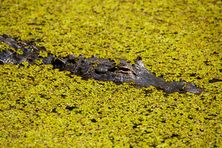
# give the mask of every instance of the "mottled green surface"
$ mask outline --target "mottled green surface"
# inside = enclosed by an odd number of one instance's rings
[[[193,147],[222,147],[222,82],[208,83],[213,79],[222,79],[222,2],[218,0],[203,0],[204,2],[197,0],[156,0],[152,1],[132,0],[60,0],[56,2],[52,0],[0,0],[0,34],[8,34],[12,36],[18,36],[25,40],[32,39],[42,39],[38,43],[54,54],[62,56],[72,53],[83,54],[87,57],[94,55],[101,57],[116,59],[121,58],[131,61],[138,56],[142,56],[146,67],[159,76],[163,75],[166,80],[171,81],[183,80],[194,83],[205,90],[200,96],[189,93],[183,94],[174,93],[168,95],[152,87],[148,88],[138,89],[127,84],[116,85],[111,82],[100,82],[93,80],[85,81],[75,75],[71,79],[68,72],[61,72],[52,69],[50,65],[23,67],[16,65],[0,65],[0,147],[107,147]],[[4,50],[7,46],[0,44],[0,50]]]

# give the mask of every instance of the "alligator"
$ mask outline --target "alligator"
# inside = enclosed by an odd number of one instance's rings
[[[175,82],[166,82],[163,78],[157,77],[145,67],[141,57],[137,57],[134,61],[134,65],[122,59],[117,62],[115,60],[102,58],[98,58],[95,56],[89,57],[91,58],[86,58],[82,55],[76,56],[72,54],[65,57],[59,57],[52,54],[47,51],[45,47],[41,46],[36,46],[35,41],[23,41],[17,37],[11,37],[5,34],[0,35],[0,42],[7,44],[10,48],[1,52],[0,53],[0,64],[21,64],[26,61],[29,64],[36,64],[36,60],[41,61],[42,64],[52,64],[54,69],[56,68],[62,71],[70,71],[72,74],[80,76],[84,79],[93,79],[103,81],[112,81],[117,84],[124,83],[129,83],[139,87],[146,87],[153,86],[166,92],[167,93],[171,93],[176,92],[183,93],[190,92],[196,94],[200,94],[203,90],[197,87],[192,83],[183,81]],[[47,55],[48,56],[42,56],[39,52],[47,52]]]

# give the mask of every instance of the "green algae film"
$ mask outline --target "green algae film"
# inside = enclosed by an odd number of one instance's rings
[[[47,50],[59,56],[64,56],[71,53],[82,54],[86,56],[97,55],[101,57],[116,59],[121,58],[131,61],[138,56],[142,56],[147,68],[170,81],[179,81],[180,79],[194,83],[198,86],[204,88],[204,92],[200,95],[186,94],[180,94],[176,93],[168,95],[152,87],[141,89],[135,88],[127,84],[117,85],[111,82],[100,82],[93,80],[84,80],[67,72],[61,72],[54,69],[49,65],[35,65],[31,66],[0,65],[0,123],[1,127],[0,134],[0,147],[19,147],[23,146],[34,147],[126,147],[221,147],[222,140],[221,82],[211,80],[221,80],[221,52],[221,36],[222,2],[207,0],[203,2],[195,1],[136,1],[132,0],[110,1],[91,0],[51,1],[19,1],[9,0],[0,2],[0,33],[20,37],[25,40],[40,39],[39,45],[45,46]],[[0,51],[8,48],[0,43]]]

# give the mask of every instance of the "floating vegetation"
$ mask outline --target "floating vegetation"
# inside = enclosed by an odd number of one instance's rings
[[[222,3],[218,1],[205,0],[204,2],[194,0],[190,1],[167,1],[161,0],[157,1],[113,0],[72,0],[68,1],[60,0],[56,1],[50,0],[30,1],[26,0],[20,1],[9,0],[0,2],[0,34],[8,34],[12,36],[19,36],[23,40],[35,39],[36,45],[46,47],[48,53],[58,56],[64,57],[72,53],[85,55],[87,58],[97,54],[100,58],[125,59],[132,61],[138,56],[142,56],[145,66],[158,76],[168,81],[180,81],[180,79],[191,82],[204,89],[204,92],[199,95],[195,95],[191,93],[182,94],[178,93],[167,94],[153,87],[138,89],[126,84],[116,85],[111,82],[99,82],[95,80],[83,80],[78,76],[72,75],[68,72],[61,72],[50,65],[0,65],[0,123],[1,127],[0,134],[0,147],[57,147],[61,146],[76,147],[177,147],[218,147],[222,145],[222,122],[221,66],[222,62],[221,42],[222,36],[221,31]],[[0,43],[0,50],[7,50],[8,47]]]

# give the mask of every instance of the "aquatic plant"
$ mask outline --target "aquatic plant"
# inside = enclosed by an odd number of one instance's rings
[[[80,147],[188,147],[218,147],[222,144],[221,137],[222,130],[221,123],[222,104],[221,81],[221,17],[221,2],[209,0],[201,1],[194,0],[190,1],[171,1],[160,0],[156,1],[126,0],[72,0],[68,1],[62,0],[55,1],[51,0],[23,1],[8,0],[0,2],[0,34],[9,34],[13,36],[20,36],[22,40],[37,39],[37,46],[45,46],[50,53],[63,57],[72,53],[83,54],[87,57],[98,54],[101,58],[126,59],[132,61],[138,56],[143,57],[145,65],[158,76],[163,76],[168,81],[178,81],[182,79],[196,84],[205,90],[200,96],[189,93],[183,94],[175,93],[167,95],[153,87],[137,89],[127,84],[116,85],[111,82],[100,82],[93,80],[86,81],[77,76],[70,77],[69,72],[61,72],[50,66],[34,65],[30,66],[0,65],[0,143],[1,147],[57,147],[61,146]],[[3,44],[0,44],[1,51],[9,48]]]

